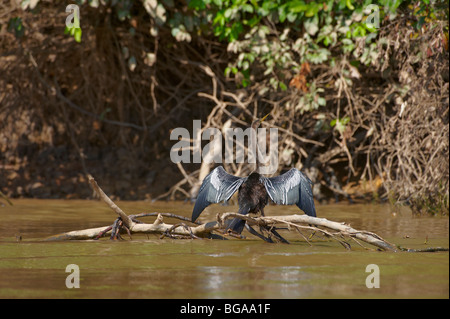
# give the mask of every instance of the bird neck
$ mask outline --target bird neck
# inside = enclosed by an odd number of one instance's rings
[[[254,172],[259,173],[257,174],[262,174],[262,167],[265,166],[263,167],[270,165],[270,160],[269,158],[269,163],[261,161],[264,157],[265,158],[259,146],[257,128],[252,127],[253,129],[251,136],[253,145],[255,145],[256,154],[255,155],[255,163]]]
[[[259,181],[260,175],[258,172],[253,172],[249,175],[248,180],[254,182]]]
[[[259,174],[260,172],[260,166],[261,164],[260,159],[260,155],[261,151],[259,147],[257,135],[257,130],[259,126],[259,123],[258,125],[252,124],[251,129],[252,129],[250,135],[251,139],[251,143],[249,146],[249,147],[253,147],[253,145],[255,146],[256,154],[254,154],[255,158],[255,163],[254,172]]]

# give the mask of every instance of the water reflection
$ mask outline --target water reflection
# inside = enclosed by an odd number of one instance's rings
[[[205,295],[211,298],[252,298],[301,298],[309,295],[313,289],[310,282],[312,275],[305,271],[300,266],[276,267],[258,267],[254,268],[234,267],[224,267],[217,266],[213,267],[199,267],[195,270],[202,275],[199,278],[198,286],[203,287]]]

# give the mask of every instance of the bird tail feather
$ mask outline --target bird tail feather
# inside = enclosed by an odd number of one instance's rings
[[[242,219],[239,218],[235,218],[231,220],[227,226],[227,231],[232,231],[236,233],[241,234],[245,226],[246,221]],[[246,205],[243,205],[245,206],[239,208],[238,213],[241,214],[246,215],[249,213],[250,209],[251,208]]]

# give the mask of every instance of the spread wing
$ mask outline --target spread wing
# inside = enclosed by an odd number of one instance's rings
[[[233,194],[237,191],[246,178],[242,178],[231,175],[226,172],[222,166],[219,166],[212,171],[209,175],[205,177],[199,191],[193,211],[192,216],[192,221],[195,221],[206,207],[212,203],[216,203],[230,199]]]
[[[309,216],[316,217],[315,204],[314,205],[313,195],[311,187],[312,183],[306,175],[294,168],[293,168],[282,175],[270,178],[262,177],[262,180],[269,195],[269,196],[275,204],[290,205],[295,204]]]

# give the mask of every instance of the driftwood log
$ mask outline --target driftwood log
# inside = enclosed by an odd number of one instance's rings
[[[348,238],[365,248],[360,241],[370,244],[380,250],[389,251],[397,251],[398,247],[388,242],[373,232],[357,230],[344,223],[336,222],[321,218],[317,218],[304,215],[300,215],[257,217],[252,217],[234,213],[217,214],[217,220],[201,224],[199,222],[193,223],[185,217],[167,213],[144,213],[136,215],[128,215],[119,208],[103,191],[97,184],[93,177],[89,175],[89,181],[93,189],[104,202],[119,216],[113,225],[67,232],[47,238],[47,240],[76,240],[97,239],[108,234],[114,239],[120,238],[120,232],[126,231],[130,236],[137,233],[148,234],[158,234],[163,238],[167,236],[174,238],[192,238],[196,239],[211,238],[224,238],[232,234],[224,233],[223,229],[225,220],[235,217],[245,219],[250,227],[258,226],[262,233],[266,232],[269,239],[274,234],[273,230],[282,228],[296,231],[311,245],[310,241],[307,236],[303,234],[302,230],[321,234],[337,241],[347,249],[351,249]],[[178,218],[183,222],[176,224],[168,224],[164,222],[164,217]],[[147,216],[157,216],[153,223],[144,223],[138,219]]]

